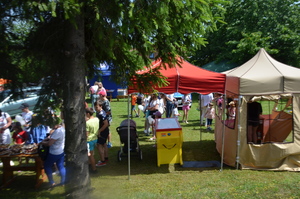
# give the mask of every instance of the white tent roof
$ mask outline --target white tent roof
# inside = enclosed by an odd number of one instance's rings
[[[300,93],[300,69],[290,66],[284,64],[279,62],[274,59],[262,48],[254,57],[244,64],[239,67],[235,68],[227,73],[226,86],[226,91],[237,94],[242,95],[260,95],[267,94],[290,93]]]

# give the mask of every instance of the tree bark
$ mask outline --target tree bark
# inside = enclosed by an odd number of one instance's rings
[[[66,128],[65,151],[66,155],[66,188],[67,198],[89,198],[90,184],[90,180],[88,167],[87,142],[85,116],[85,93],[86,89],[85,76],[85,63],[84,54],[85,50],[84,33],[84,22],[83,17],[79,16],[76,19],[76,25],[66,21],[65,32],[65,38],[62,65],[64,69],[64,88],[63,90],[64,120]]]

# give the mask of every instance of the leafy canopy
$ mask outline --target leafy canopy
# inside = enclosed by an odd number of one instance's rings
[[[299,49],[300,45],[300,20],[299,16],[300,6],[299,2],[295,0],[288,0],[284,1],[280,0],[253,0],[249,1],[239,0],[231,0],[231,4],[225,6],[225,23],[219,23],[217,32],[211,33],[207,33],[208,44],[207,47],[199,51],[193,56],[194,62],[200,65],[203,65],[209,62],[214,61],[228,60],[238,64],[243,64],[255,55],[260,48],[265,48],[273,57],[279,61],[296,67],[300,67]]]

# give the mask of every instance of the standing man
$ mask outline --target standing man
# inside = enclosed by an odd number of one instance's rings
[[[252,143],[256,144],[258,140],[257,131],[258,127],[260,123],[260,119],[263,109],[262,111],[262,106],[260,103],[250,100],[247,104],[247,113],[248,119],[247,117],[248,130],[247,128],[248,132],[247,135],[248,143]]]
[[[166,117],[169,118],[171,117],[174,106],[174,94],[167,94],[166,97]]]
[[[209,103],[211,103],[213,99],[213,94],[211,93],[206,95],[201,95],[200,93],[199,98],[199,99],[201,110],[201,117],[200,124],[207,126],[207,122],[205,118],[205,114],[208,107]],[[205,120],[204,122],[203,124],[203,120]]]
[[[31,126],[32,122],[32,118],[33,112],[29,110],[29,105],[26,103],[22,103],[20,107],[18,108],[22,110],[22,117],[25,122],[24,126],[23,124],[24,130],[28,133],[30,133]]]

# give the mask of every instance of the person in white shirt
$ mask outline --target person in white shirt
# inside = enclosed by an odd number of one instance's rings
[[[49,137],[45,138],[40,144],[47,146],[49,146],[49,153],[46,158],[44,162],[44,166],[45,172],[48,178],[50,187],[54,187],[55,183],[52,174],[52,168],[55,162],[59,172],[61,178],[59,186],[60,185],[64,185],[66,180],[66,170],[64,166],[64,161],[65,133],[65,129],[63,125],[57,125],[52,129],[54,130]]]
[[[11,116],[8,113],[4,112],[0,109],[0,144],[4,144],[7,145],[11,144],[11,135],[9,127],[11,126],[12,122]],[[14,162],[12,161],[10,161],[10,165],[14,165]],[[2,166],[3,164],[0,158],[0,165]]]
[[[172,117],[174,118],[178,118],[180,115],[177,107],[178,107],[177,103],[174,103],[174,106],[172,107],[174,107],[172,111]]]
[[[209,103],[211,103],[213,99],[213,93],[209,93],[211,94],[203,95],[199,95],[199,98],[201,110],[201,116],[200,123],[206,126],[207,126],[207,121],[205,117],[206,110],[208,107]],[[203,124],[203,120],[205,120],[204,122]]]
[[[25,123],[23,126],[25,131],[26,130],[29,134],[31,128],[32,120],[33,112],[29,110],[29,105],[26,103],[22,103],[20,107],[18,108],[22,110],[22,117]]]
[[[162,93],[161,93],[158,99],[159,99],[159,106],[158,111],[162,114],[164,114],[165,108],[165,98],[166,98],[164,94]]]
[[[182,100],[183,104],[182,109],[184,113],[183,115],[182,122],[188,123],[188,113],[190,109],[190,105],[192,102],[192,101],[189,94],[185,94],[182,98]]]
[[[147,135],[149,135],[150,131],[150,125],[147,119],[149,115],[150,116],[154,116],[153,115],[157,110],[158,112],[159,106],[159,100],[157,96],[157,94],[152,94],[149,102],[146,108],[147,114],[146,112],[145,128],[144,133]]]
[[[0,144],[11,144],[11,136],[9,127],[11,126],[12,122],[11,116],[7,113],[6,112],[2,112],[2,110],[0,110]]]
[[[93,86],[91,86],[89,90],[90,94],[90,97],[93,110],[94,108],[94,103],[98,100],[99,96],[98,94],[99,86],[97,81],[96,81]]]

